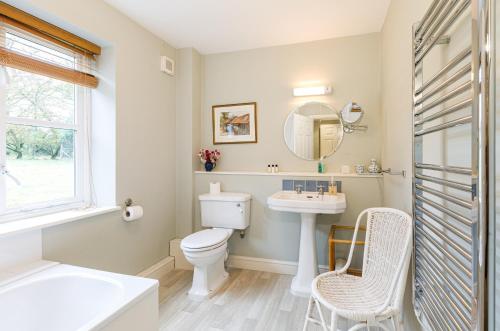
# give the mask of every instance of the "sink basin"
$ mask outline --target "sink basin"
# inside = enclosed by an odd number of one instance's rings
[[[317,214],[336,214],[343,213],[346,208],[346,198],[344,194],[340,193],[333,195],[320,195],[316,192],[303,192],[299,194],[294,191],[281,191],[274,194],[268,198],[267,202],[270,209],[285,212],[301,213],[301,225],[300,240],[299,257],[297,273],[292,282],[291,287],[292,294],[299,296],[308,297],[311,292],[311,286],[313,279],[317,276],[318,272],[315,229]]]
[[[334,214],[343,213],[346,208],[346,199],[344,193],[339,193],[335,195],[320,195],[316,192],[303,192],[299,194],[294,191],[280,191],[269,197],[267,201],[269,208],[280,211],[302,213],[327,214]]]

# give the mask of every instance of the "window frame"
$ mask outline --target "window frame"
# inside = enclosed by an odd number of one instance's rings
[[[75,105],[74,122],[71,124],[26,118],[7,116],[6,111],[6,88],[0,88],[0,223],[15,220],[54,213],[88,206],[90,202],[90,165],[89,158],[84,156],[89,152],[89,146],[90,122],[91,88],[73,84],[75,89]],[[6,188],[6,181],[11,180],[5,172],[9,170],[6,166],[7,159],[6,136],[7,131],[6,129],[8,124],[21,125],[32,127],[50,128],[70,130],[74,131],[74,196],[71,198],[50,200],[43,202],[28,204],[13,208],[6,208],[7,195]]]

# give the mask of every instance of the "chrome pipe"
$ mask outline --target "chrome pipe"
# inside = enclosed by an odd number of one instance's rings
[[[437,5],[441,0],[434,0],[430,7],[428,8],[421,21],[417,26],[415,30],[415,33],[418,37],[419,33],[420,35],[426,31],[423,30],[425,30],[432,24],[431,15],[436,7]]]
[[[425,175],[417,174],[416,173],[415,177],[424,181],[427,181],[442,185],[467,192],[471,192],[472,190],[472,186],[467,184],[462,183],[455,181],[439,178]]]
[[[434,330],[446,331],[449,330],[449,327],[444,319],[442,310],[436,307],[435,302],[441,302],[437,300],[433,301],[427,301],[426,297],[422,295],[422,304],[426,306],[427,310],[431,316],[426,313],[424,313],[427,322],[430,327]],[[430,309],[432,305],[432,309]],[[434,314],[437,313],[438,315]],[[428,303],[433,303],[431,304]]]
[[[416,101],[416,105],[421,104],[436,94],[442,91],[460,79],[467,74],[471,72],[471,66],[473,66],[469,63],[464,66],[443,82],[430,91],[422,95],[422,97]]]
[[[426,261],[428,265],[430,265],[433,269],[434,270],[439,270],[443,275],[445,271],[446,272],[453,276],[454,280],[458,283],[459,283],[461,290],[464,290],[468,295],[472,296],[472,290],[470,284],[469,287],[466,283],[462,282],[460,278],[456,276],[456,275],[451,268],[450,268],[445,264],[440,265],[434,261],[423,254],[419,253],[420,258]]]
[[[455,88],[455,89],[443,96],[435,100],[427,105],[422,107],[417,111],[415,111],[415,115],[419,115],[455,97],[461,94],[470,90],[472,85],[470,81],[468,81]]]
[[[465,279],[464,278],[462,273],[458,273],[456,272],[458,271],[454,270],[450,273],[455,278],[460,280],[459,283],[464,284],[464,288],[470,289],[468,291],[472,294],[472,280],[470,277]],[[437,264],[442,265],[451,270],[447,263],[446,264],[442,257],[437,254],[436,252],[431,249],[425,249],[425,250],[427,254],[433,258],[436,262]],[[421,239],[418,239],[418,241],[419,245],[424,246],[424,245]],[[418,256],[423,253],[418,251],[416,256]]]
[[[421,120],[415,121],[415,125],[420,125],[434,120],[443,117],[452,113],[463,109],[471,105],[472,104],[472,100],[473,99],[469,98],[445,109],[436,113],[423,118]]]
[[[415,51],[417,55],[421,51],[424,46],[431,42],[431,43],[435,41],[433,38],[439,39],[442,37],[437,35],[437,38],[435,34],[438,29],[441,28],[446,19],[450,14],[456,6],[458,2],[457,0],[451,0],[447,1],[443,1],[438,11],[436,11],[437,14],[435,19],[426,31],[422,34],[421,34],[419,47],[417,47]]]
[[[450,268],[447,264],[443,263],[439,264],[440,260],[439,258],[436,258],[435,253],[427,251],[429,255],[433,257],[433,259],[429,259],[429,262],[433,262],[431,263],[435,266],[433,267],[441,266],[448,274],[452,276],[455,281],[459,284],[460,284],[461,288],[465,291],[471,296],[473,295],[471,287],[472,287],[472,284],[468,284],[460,277],[456,274],[454,270]],[[417,255],[417,257],[428,259],[429,258],[420,252]]]
[[[458,221],[467,226],[472,226],[473,222],[469,219],[445,207],[440,205],[435,202],[428,199],[420,195],[417,195],[416,199],[444,213]]]
[[[471,49],[470,47],[462,51],[454,58],[442,69],[426,82],[419,88],[415,91],[416,95],[421,93],[431,85],[434,83],[446,74],[462,61],[468,56],[471,54]]]
[[[416,136],[420,136],[428,134],[458,126],[468,124],[472,122],[472,116],[467,116],[442,124],[438,125],[425,129],[420,130],[415,133]]]
[[[436,190],[422,185],[416,185],[417,189],[428,193],[443,199],[460,206],[468,209],[472,209],[472,202],[461,199],[442,192]]]
[[[423,232],[422,231],[422,235],[435,246],[432,246],[436,248],[440,251],[439,252],[446,256],[447,259],[454,263],[454,265],[458,267],[467,277],[472,278],[472,274],[470,270],[461,262],[448,252],[444,250],[442,246],[441,246],[432,238],[427,235],[427,233]],[[421,245],[428,250],[430,249],[425,242],[418,238],[417,241]]]
[[[453,313],[459,317],[461,322],[467,328],[465,329],[470,329],[471,325],[471,319],[465,315],[469,315],[459,307],[456,302],[452,300],[448,294],[439,284],[435,282],[435,280],[430,277],[426,275],[420,275],[416,277],[422,282],[429,284],[429,288],[437,290],[436,297],[439,293],[440,298],[435,299],[436,302],[441,302],[445,301],[451,308],[449,309],[453,309]],[[455,329],[449,327],[448,325],[447,331]],[[463,328],[459,328],[455,330],[463,330]],[[456,320],[454,321],[458,324]]]
[[[468,244],[472,244],[472,241],[469,235],[466,234],[454,226],[442,219],[435,215],[430,211],[424,207],[420,206],[418,206],[415,208],[423,214],[430,218],[435,222],[444,227],[449,231],[451,232],[464,241]]]
[[[461,15],[467,8],[470,3],[470,0],[463,0],[449,18],[434,35],[432,40],[429,45],[419,51],[415,58],[415,62],[417,63],[421,62],[424,57],[433,48],[436,43],[444,34],[449,28]],[[426,43],[426,40],[422,39],[422,44]]]
[[[436,165],[432,164],[426,164],[418,163],[414,166],[419,169],[430,170],[452,173],[467,175],[471,175],[472,172],[470,168],[459,167],[449,166]]]
[[[462,247],[441,233],[439,231],[436,227],[432,225],[424,219],[420,217],[416,217],[415,221],[418,221],[424,226],[430,230],[433,234],[433,235],[438,237],[445,242],[448,246],[452,247],[455,251],[465,258],[468,262],[472,262],[472,257],[470,253],[469,253]],[[424,231],[423,228],[422,231]]]
[[[420,260],[416,262],[421,264],[425,272],[421,275],[428,276],[436,283],[444,284],[449,291],[447,293],[453,294],[453,296],[456,300],[457,307],[461,307],[466,310],[461,310],[462,314],[463,314],[464,322],[467,321],[466,315],[470,315],[472,311],[472,308],[465,298],[457,291],[454,285],[450,283],[448,279],[444,277],[440,277],[432,267],[432,266],[428,265],[425,260]]]

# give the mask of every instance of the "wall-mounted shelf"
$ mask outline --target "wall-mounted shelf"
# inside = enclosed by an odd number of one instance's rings
[[[229,175],[252,176],[269,176],[292,177],[325,177],[346,178],[383,178],[383,174],[354,174],[330,173],[326,173],[302,172],[282,172],[274,173],[251,171],[214,171],[210,172],[202,171],[195,171],[195,174],[200,175]]]

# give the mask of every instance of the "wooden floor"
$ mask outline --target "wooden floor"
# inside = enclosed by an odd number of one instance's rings
[[[230,278],[226,283],[212,298],[199,302],[189,300],[187,293],[190,288],[192,279],[192,271],[175,270],[171,272],[161,281],[160,294],[160,330],[174,330],[178,331],[187,330],[243,330],[263,330],[267,331],[280,330],[302,330],[308,299],[295,297],[289,291],[292,276],[248,270],[229,269]],[[321,330],[317,326],[311,325],[307,330],[312,331]]]

